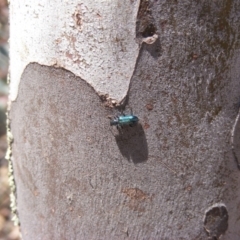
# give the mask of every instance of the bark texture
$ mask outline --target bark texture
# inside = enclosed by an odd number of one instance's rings
[[[230,143],[232,127],[237,117],[240,93],[240,59],[239,50],[240,4],[239,0],[215,1],[146,1],[142,0],[136,25],[136,37],[139,42],[144,38],[158,34],[158,39],[151,45],[143,43],[129,89],[125,105],[126,113],[131,108],[141,120],[139,125],[133,128],[127,127],[119,131],[109,126],[108,116],[116,114],[116,109],[110,108],[104,98],[100,98],[92,87],[82,79],[63,69],[45,66],[35,63],[29,64],[22,75],[17,99],[12,103],[10,117],[14,141],[12,146],[14,174],[16,181],[18,211],[24,239],[190,239],[226,239],[236,240],[240,239],[240,174],[233,157]],[[236,124],[234,143],[236,149],[239,143],[240,126]]]

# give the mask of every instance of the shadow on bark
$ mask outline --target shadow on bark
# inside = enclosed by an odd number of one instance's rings
[[[161,45],[159,37],[154,44],[144,44],[144,50],[148,51],[154,59],[156,59],[162,55],[162,50]]]
[[[136,126],[132,127],[128,126],[124,126],[123,128],[119,129],[119,134],[115,136],[116,141],[120,151],[122,155],[130,161],[131,159],[134,164],[141,163],[147,161],[148,157],[148,149],[147,142],[144,130],[140,124]]]

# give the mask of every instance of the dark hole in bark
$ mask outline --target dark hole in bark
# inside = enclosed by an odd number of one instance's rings
[[[146,27],[142,33],[142,37],[145,37],[143,38],[153,36],[155,34],[156,30],[155,26],[151,23],[152,24],[150,24]]]
[[[225,233],[228,228],[228,212],[225,205],[223,204],[216,204],[214,205],[206,211],[205,216],[204,223],[204,227],[210,239],[218,239]]]

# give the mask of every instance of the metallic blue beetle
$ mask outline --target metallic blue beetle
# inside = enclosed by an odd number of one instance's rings
[[[122,114],[122,115],[114,117],[110,122],[110,124],[111,126],[116,125],[114,126],[120,127],[125,125],[132,126],[138,122],[139,120],[140,119],[136,116],[131,114],[132,115],[128,115]]]

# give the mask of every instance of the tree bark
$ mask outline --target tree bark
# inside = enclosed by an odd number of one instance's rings
[[[23,25],[19,26],[23,32],[25,28],[34,44],[27,47],[29,54],[21,55],[25,49],[20,33],[18,45],[12,40],[11,75],[19,62],[20,66],[11,83],[12,96],[10,115],[11,131],[13,136],[12,157],[17,199],[17,212],[20,222],[23,239],[203,239],[240,239],[240,192],[239,188],[240,174],[236,162],[240,157],[239,144],[240,125],[237,120],[240,91],[240,59],[239,54],[240,4],[239,0],[201,1],[146,1],[115,1],[85,6],[83,1],[74,8],[67,8],[75,23],[69,26],[74,32],[64,30],[66,34],[51,33],[53,29],[41,21],[46,14],[41,13],[36,3],[31,1],[31,8],[26,4],[21,6],[21,18],[25,19],[24,11],[37,16],[40,29],[45,26],[46,35],[55,43],[50,52],[43,50],[42,57],[33,58],[39,46],[34,34]],[[110,126],[108,116],[114,116],[120,109],[129,114],[131,110],[141,121],[134,127],[126,126],[119,130]],[[67,52],[67,47],[59,51],[59,35],[69,40],[71,52]],[[68,26],[68,12],[61,7],[58,13]],[[12,34],[17,28],[19,18],[12,13]],[[91,54],[90,45],[97,49],[99,44],[102,54]],[[12,12],[16,11],[17,1],[11,3]],[[91,33],[96,44],[89,45]],[[58,8],[61,1],[57,1],[51,12]],[[95,14],[100,14],[94,19],[86,18]],[[110,20],[115,17],[115,28]],[[101,31],[106,31],[100,41]],[[76,64],[75,57],[81,55]],[[96,56],[100,59],[97,65]],[[48,21],[56,20],[49,17]],[[69,6],[75,5],[70,1]]]

